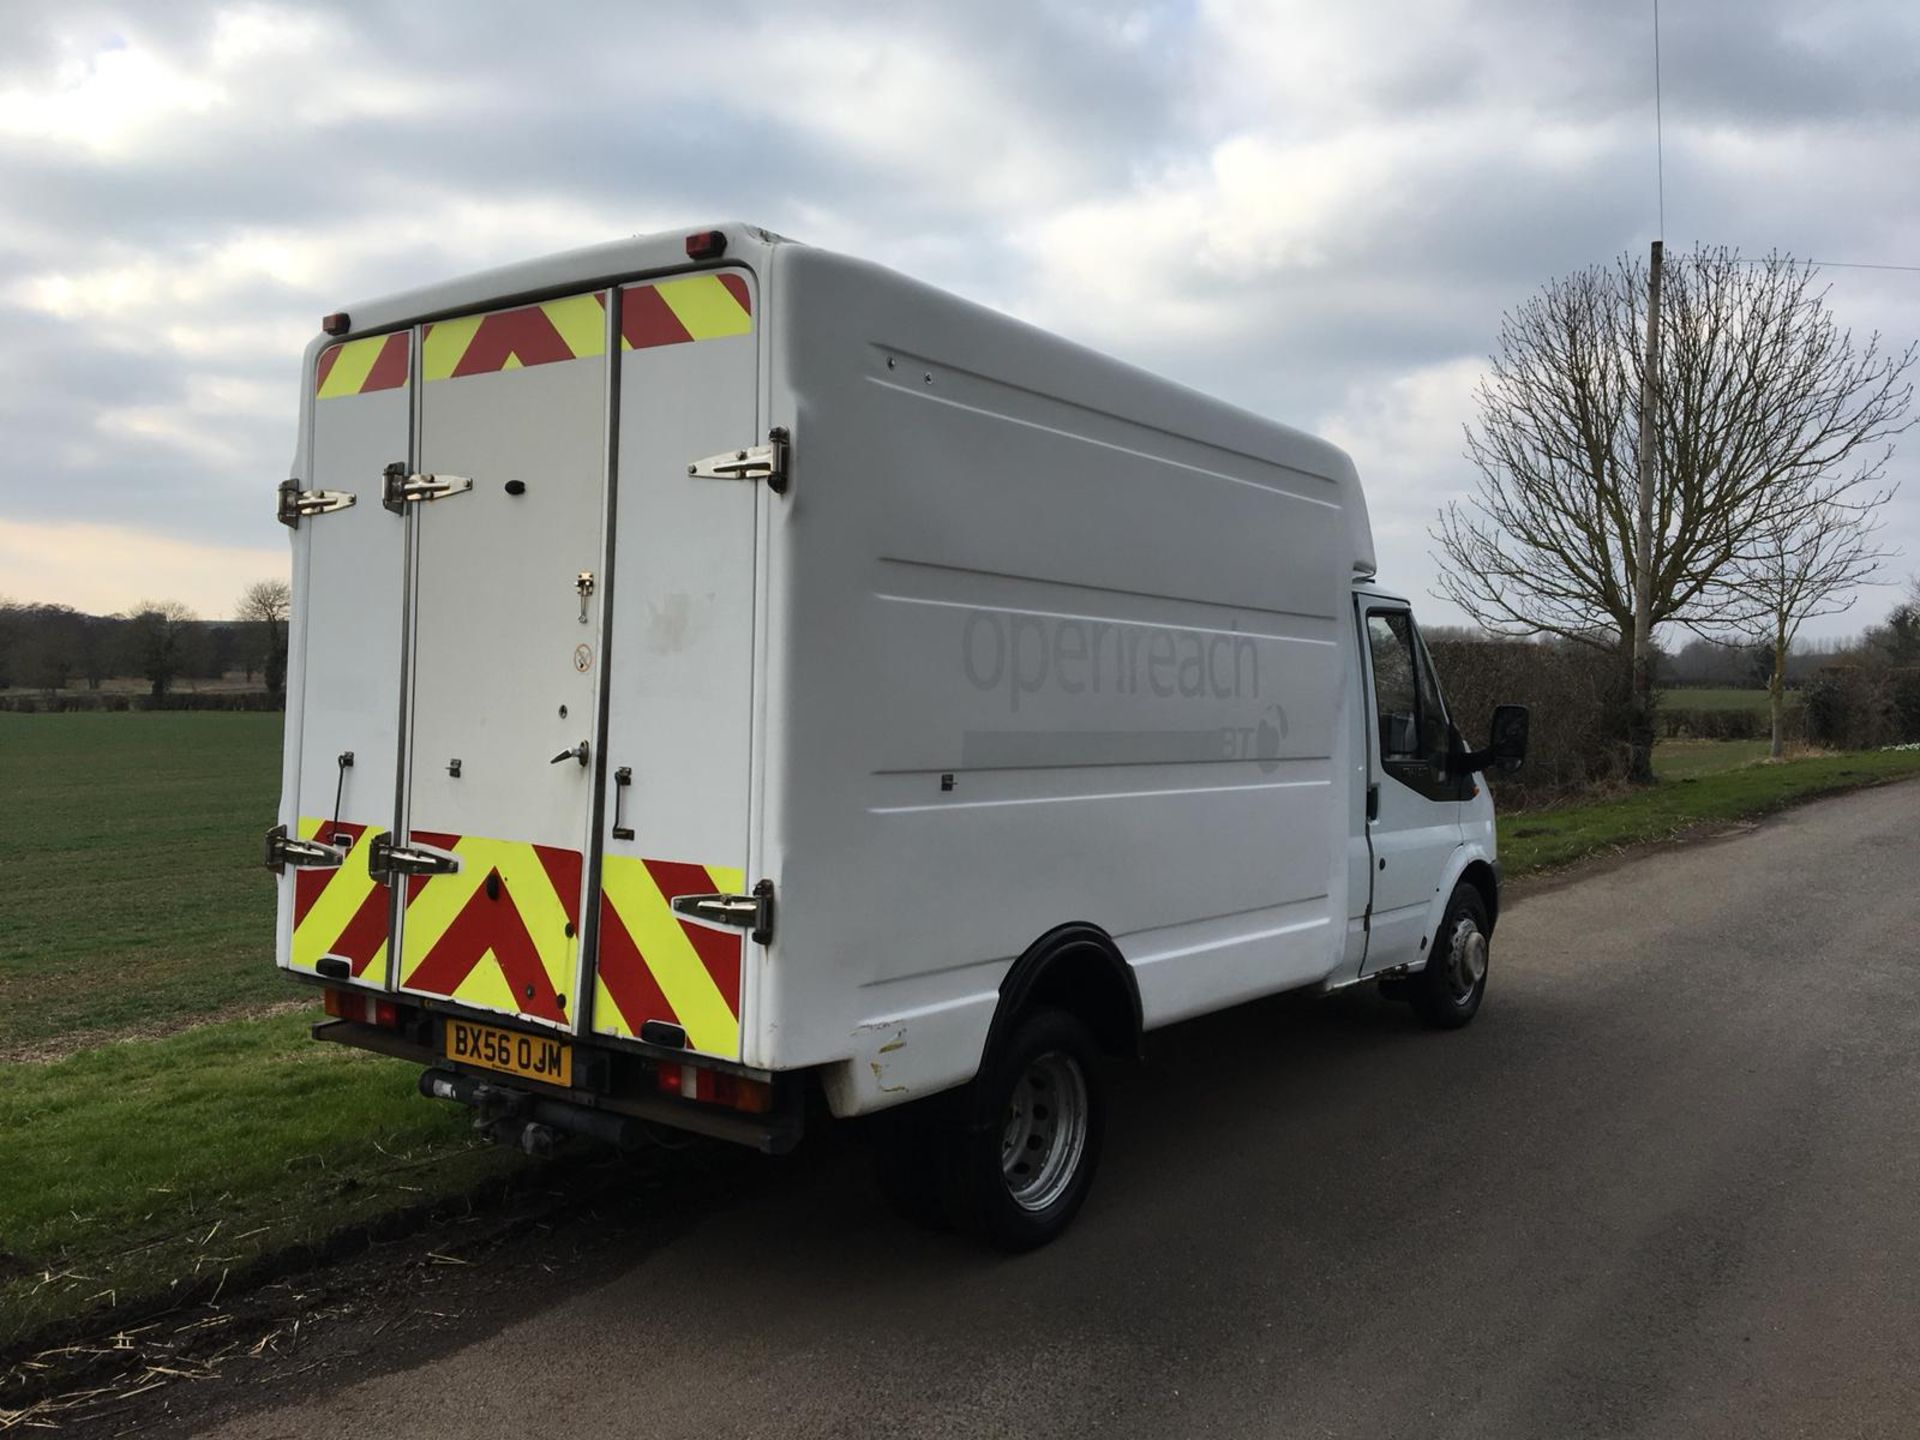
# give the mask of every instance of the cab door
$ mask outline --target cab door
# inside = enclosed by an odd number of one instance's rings
[[[1364,974],[1419,961],[1430,938],[1423,933],[1426,919],[1455,851],[1462,844],[1461,781],[1447,773],[1450,731],[1437,681],[1409,609],[1402,603],[1361,595],[1356,601],[1368,682],[1369,748],[1367,830],[1371,856],[1371,897]]]

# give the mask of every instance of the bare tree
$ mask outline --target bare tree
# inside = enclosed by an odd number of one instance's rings
[[[165,695],[176,677],[190,666],[193,644],[197,637],[197,615],[182,602],[170,600],[142,601],[125,617],[131,661],[150,682],[152,696],[157,699]]]
[[[236,603],[236,615],[239,619],[259,626],[262,633],[262,667],[269,692],[277,694],[284,688],[287,652],[287,625],[290,613],[290,585],[284,580],[270,579],[255,582],[248,586]]]
[[[1772,516],[1732,566],[1731,583],[1749,607],[1733,621],[1735,628],[1770,646],[1771,670],[1768,679],[1772,758],[1779,759],[1784,751],[1784,698],[1788,650],[1806,620],[1846,612],[1854,602],[1853,590],[1870,580],[1881,562],[1896,552],[1877,544],[1877,509],[1891,497],[1892,487],[1866,494],[1858,482],[1844,481],[1821,487],[1803,505]]]
[[[1480,474],[1469,504],[1448,504],[1433,531],[1441,563],[1441,592],[1497,635],[1553,634],[1604,649],[1630,674],[1635,580],[1643,564],[1651,577],[1651,624],[1722,630],[1757,610],[1735,583],[1735,568],[1779,517],[1806,505],[1822,482],[1870,483],[1879,477],[1908,418],[1915,348],[1886,354],[1876,333],[1861,344],[1835,324],[1811,267],[1776,254],[1750,264],[1728,250],[1702,248],[1667,264],[1660,321],[1662,361],[1654,390],[1656,454],[1652,554],[1636,554],[1640,393],[1646,292],[1645,267],[1628,259],[1558,280],[1504,318],[1489,372],[1477,391],[1478,424],[1467,426],[1467,452]],[[1627,725],[1633,775],[1651,779],[1652,716],[1641,710]]]

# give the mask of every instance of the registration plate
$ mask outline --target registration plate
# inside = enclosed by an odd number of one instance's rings
[[[448,1018],[444,1038],[444,1053],[449,1059],[562,1087],[572,1085],[572,1047],[556,1039]]]

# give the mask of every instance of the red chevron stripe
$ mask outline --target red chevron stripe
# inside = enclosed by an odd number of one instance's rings
[[[496,868],[484,881],[406,982],[412,988],[451,997],[490,951],[509,984],[517,1008],[523,1015],[563,1023],[566,1014],[504,879]],[[498,883],[498,900],[489,895],[489,886]]]
[[[339,357],[341,346],[335,345],[327,348],[320,354],[317,364],[315,388],[316,394],[324,388],[328,377]]]
[[[405,386],[408,378],[410,359],[409,335],[405,332],[398,332],[387,336],[377,357],[360,389],[362,394]]]
[[[326,951],[351,961],[353,975],[358,978],[367,968],[388,937],[389,904],[390,892],[386,886],[376,883],[342,933]]]
[[[548,878],[550,884],[563,907],[568,922],[578,933],[583,857],[580,852],[535,844],[533,848]]]
[[[693,338],[653,286],[643,286],[622,291],[621,326],[623,337],[631,349],[641,349],[670,344],[690,342]]]
[[[750,316],[752,312],[750,293],[745,278],[738,273],[721,273],[717,277],[722,285],[727,289],[741,307],[742,311]]]
[[[451,375],[455,378],[501,370],[510,356],[517,359],[523,367],[574,359],[573,353],[539,305],[488,315],[483,319]]]
[[[600,906],[600,921],[597,973],[630,1032],[637,1036],[645,1021],[657,1019],[679,1024],[679,1017],[665,996],[611,902],[603,893]]]

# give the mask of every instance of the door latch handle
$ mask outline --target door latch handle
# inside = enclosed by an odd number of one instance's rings
[[[622,812],[627,789],[632,783],[632,767],[622,766],[615,771],[615,782],[616,786],[612,830],[613,839],[632,841],[635,837],[635,830],[630,826],[622,823]]]
[[[583,768],[589,764],[590,751],[588,741],[583,740],[574,747],[563,751],[556,755],[550,760],[549,764],[559,764],[569,759],[574,759]]]

